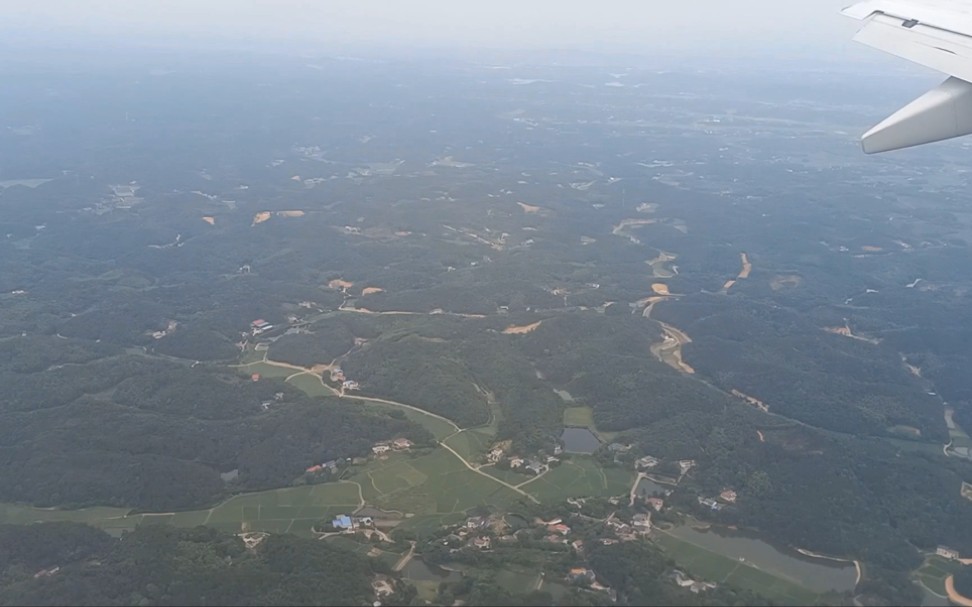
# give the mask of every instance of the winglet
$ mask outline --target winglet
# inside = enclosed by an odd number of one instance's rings
[[[861,139],[864,153],[873,154],[939,141],[972,133],[972,83],[951,76],[943,83],[912,102],[868,131]]]

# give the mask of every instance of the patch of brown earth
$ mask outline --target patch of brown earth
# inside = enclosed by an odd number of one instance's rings
[[[538,321],[531,324],[519,326],[511,325],[502,331],[503,334],[516,334],[514,335],[526,334],[534,331],[541,325],[542,321]]]
[[[268,211],[263,211],[255,214],[251,225],[256,225],[268,221],[271,217],[271,213]]]

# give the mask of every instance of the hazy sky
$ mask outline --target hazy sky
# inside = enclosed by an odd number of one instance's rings
[[[764,49],[769,55],[782,49],[845,48],[856,24],[837,12],[851,0],[259,0],[0,0],[0,27],[33,36],[89,33],[117,40],[143,36],[187,39],[247,40],[282,44],[283,40],[310,47],[329,47],[338,44],[406,44],[412,46],[466,46],[498,48],[559,48],[612,50],[699,49],[720,45],[727,54],[743,49]]]

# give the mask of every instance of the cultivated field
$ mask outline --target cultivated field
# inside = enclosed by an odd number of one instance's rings
[[[522,488],[544,503],[559,503],[570,497],[601,496],[611,496],[627,494],[635,478],[633,471],[623,468],[601,468],[592,457],[575,456],[554,468],[536,480]]]

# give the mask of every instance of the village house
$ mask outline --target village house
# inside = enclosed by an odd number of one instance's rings
[[[342,389],[348,391],[356,391],[360,389],[360,386],[358,382],[353,380],[344,380],[342,383]]]
[[[490,537],[486,536],[480,536],[473,539],[472,545],[476,548],[482,550],[486,550],[490,549],[491,545],[491,541]]]
[[[33,576],[35,579],[45,577],[49,577],[58,573],[60,569],[59,565],[55,567],[38,571]]]
[[[273,329],[273,325],[269,323],[263,319],[258,319],[251,322],[251,331],[252,335],[256,336]]]
[[[956,549],[941,545],[936,548],[936,554],[944,558],[952,560],[958,560],[960,557],[960,553]]]
[[[737,494],[734,490],[730,489],[724,489],[720,494],[720,498],[724,501],[728,503],[735,503],[737,498]]]
[[[648,513],[637,513],[632,518],[632,525],[636,527],[651,529],[651,515]]]
[[[680,469],[680,473],[683,475],[687,473],[690,469],[696,465],[695,460],[679,460],[678,463]]]
[[[525,467],[525,469],[537,475],[541,474],[545,470],[545,466],[536,460],[531,460]]]
[[[716,511],[723,509],[723,505],[717,502],[715,499],[709,498],[698,497],[698,502],[702,505]]]
[[[353,522],[350,516],[345,515],[341,515],[332,520],[332,525],[335,529],[348,530],[353,530],[354,526]]]
[[[490,463],[494,463],[498,462],[501,458],[503,454],[503,450],[499,448],[493,448],[489,453],[486,460]]]
[[[555,534],[550,534],[544,538],[546,542],[553,543],[559,543],[566,544],[568,540],[563,539],[559,536]]]
[[[552,524],[547,527],[548,532],[554,533],[558,533],[565,536],[569,534],[572,528],[562,523],[558,524]]]
[[[658,459],[652,456],[644,456],[635,461],[635,465],[636,469],[648,469],[653,468],[660,463]]]
[[[584,547],[584,541],[580,539],[574,541],[570,544],[573,550],[578,553],[583,553]]]
[[[516,456],[509,458],[510,467],[514,469],[521,467],[524,463],[525,460],[523,458]]]
[[[683,572],[679,570],[674,570],[671,574],[677,585],[683,588],[687,588],[692,592],[697,594],[703,591],[717,588],[717,584],[708,582],[697,581],[688,576]]]
[[[392,447],[397,450],[403,450],[408,449],[414,444],[406,438],[396,438],[392,443]]]
[[[466,520],[465,525],[467,529],[478,529],[485,528],[488,524],[488,519],[481,517],[471,517]]]
[[[571,568],[568,572],[566,579],[571,583],[592,584],[596,579],[595,571],[585,568]]]
[[[312,466],[307,468],[305,472],[313,474],[316,473],[321,472],[323,469],[321,465],[314,465]]]
[[[389,445],[382,443],[377,443],[372,448],[373,453],[378,454],[382,454],[387,452],[391,450],[391,448]]]
[[[656,511],[661,511],[664,505],[664,500],[660,498],[656,497],[650,497],[646,499],[646,504],[652,507]]]
[[[626,445],[619,443],[615,442],[608,445],[608,450],[613,453],[621,453],[626,452],[631,449],[631,445]]]

